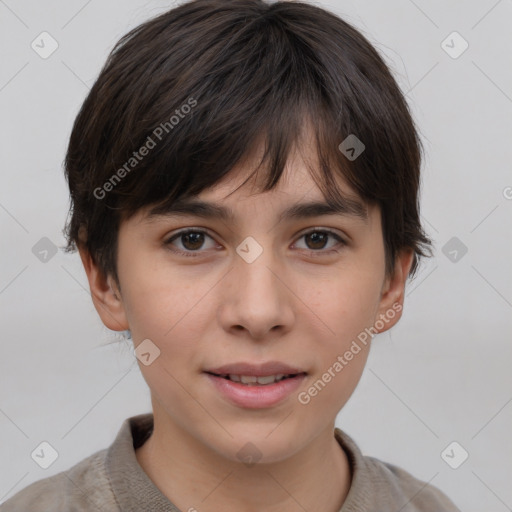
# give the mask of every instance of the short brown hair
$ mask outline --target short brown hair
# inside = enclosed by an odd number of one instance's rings
[[[328,202],[336,202],[342,198],[331,173],[341,174],[367,204],[378,204],[381,209],[387,273],[391,273],[398,250],[406,248],[415,250],[411,275],[415,273],[420,256],[430,255],[430,241],[422,229],[419,214],[419,193],[422,146],[408,106],[392,74],[376,50],[360,32],[332,12],[304,2],[282,1],[267,3],[262,0],[194,0],[182,4],[136,27],[116,43],[74,122],[65,161],[65,172],[71,195],[70,219],[66,222],[67,251],[73,251],[82,242],[105,275],[111,275],[119,285],[116,265],[119,224],[147,205],[162,210],[180,198],[197,194],[220,181],[263,135],[266,141],[264,161],[269,163],[263,191],[272,189],[280,178],[291,146],[298,141],[305,125],[313,126],[320,169],[320,187]],[[338,147],[351,134],[364,143],[364,151],[355,159],[348,158]]]

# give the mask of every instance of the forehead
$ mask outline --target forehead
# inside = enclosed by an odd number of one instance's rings
[[[311,128],[308,124],[297,141],[296,140],[288,152],[282,174],[270,190],[265,191],[269,166],[263,164],[265,145],[264,135],[260,137],[242,157],[220,181],[196,194],[184,194],[177,199],[170,197],[161,202],[148,205],[135,214],[136,220],[146,224],[150,224],[176,217],[196,217],[206,220],[220,220],[237,226],[243,218],[257,222],[292,221],[327,215],[341,215],[349,219],[368,224],[375,208],[380,209],[363,200],[347,182],[340,170],[329,167],[330,181],[334,183],[327,188],[326,178],[320,170],[317,149]]]
[[[272,189],[264,191],[262,178],[266,180],[266,175],[254,173],[254,159],[248,158],[238,165],[220,182],[196,195],[191,195],[174,201],[170,204],[159,205],[149,209],[143,220],[151,223],[165,217],[182,217],[189,216],[207,219],[218,219],[235,225],[239,217],[245,216],[262,221],[267,217],[277,217],[277,221],[286,220],[296,220],[328,215],[341,215],[354,218],[364,222],[368,222],[368,206],[347,184],[340,175],[337,179],[337,188],[339,192],[337,199],[326,198],[312,175],[315,170],[294,154],[288,160],[280,179]]]

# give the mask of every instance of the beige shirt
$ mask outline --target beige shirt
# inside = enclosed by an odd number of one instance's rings
[[[153,425],[153,415],[149,413],[128,418],[123,423],[116,438],[110,447],[97,452],[65,471],[30,484],[0,506],[0,512],[80,512],[84,511],[99,512],[182,512],[163,495],[146,474],[136,459],[135,450],[145,442],[151,434]],[[352,480],[349,492],[340,512],[461,512],[440,490],[415,478],[400,468],[363,455],[352,439],[336,427],[334,434],[337,440],[346,453],[351,466]]]

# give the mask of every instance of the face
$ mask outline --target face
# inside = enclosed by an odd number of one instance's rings
[[[87,256],[82,254],[96,307],[105,325],[114,330],[130,329],[135,347],[145,340],[147,365],[139,361],[139,367],[151,391],[155,416],[200,445],[234,462],[240,459],[239,451],[248,441],[257,447],[263,463],[283,460],[297,452],[323,432],[332,432],[335,417],[355,389],[365,365],[372,333],[389,329],[400,317],[404,283],[413,258],[406,252],[397,259],[394,276],[386,277],[384,246],[379,208],[369,207],[366,220],[354,214],[325,214],[308,217],[280,216],[289,207],[315,201],[326,203],[300,155],[293,152],[278,186],[266,193],[254,193],[249,183],[231,194],[248,175],[250,160],[236,167],[222,183],[194,198],[231,210],[235,218],[228,220],[209,215],[177,214],[149,218],[145,209],[119,227],[118,266],[120,289],[114,293]],[[211,373],[254,376],[259,370],[262,375],[295,374],[277,383],[262,385],[239,383]],[[339,178],[343,194],[357,200],[355,193]],[[219,368],[245,362],[245,368]],[[261,366],[272,361],[286,366]]]

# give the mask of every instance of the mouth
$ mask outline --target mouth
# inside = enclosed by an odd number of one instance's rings
[[[230,381],[239,383],[248,386],[264,386],[273,384],[280,381],[301,376],[306,375],[306,372],[287,374],[277,374],[264,376],[229,374],[219,374],[212,372],[204,372],[216,377],[220,377]]]
[[[283,378],[291,375],[295,375],[307,372],[302,368],[277,361],[267,361],[267,362],[256,364],[252,362],[241,362],[226,364],[220,366],[207,368],[204,372],[213,374],[217,376],[226,377],[232,376],[239,377],[278,377]]]
[[[303,383],[308,373],[301,368],[274,361],[258,365],[250,363],[236,363],[213,368],[203,371],[206,376],[219,396],[238,407],[248,409],[259,409],[270,408],[290,399],[293,394]]]

